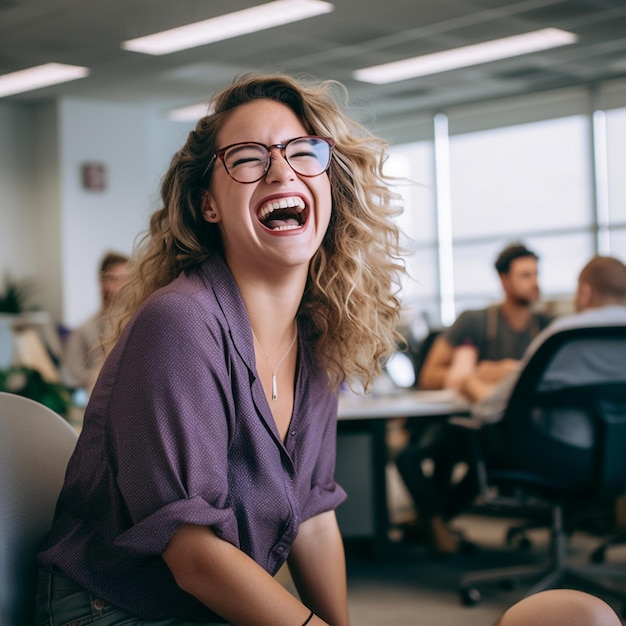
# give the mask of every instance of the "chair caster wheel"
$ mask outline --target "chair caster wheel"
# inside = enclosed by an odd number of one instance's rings
[[[481,595],[478,589],[474,587],[467,587],[459,590],[461,602],[464,606],[474,606],[481,602]]]

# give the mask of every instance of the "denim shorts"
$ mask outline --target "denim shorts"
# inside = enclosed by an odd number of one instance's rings
[[[191,622],[173,618],[161,620],[146,620],[113,606],[104,600],[93,595],[64,575],[40,569],[37,583],[35,617],[34,626],[81,626],[89,624],[96,624],[100,626],[230,626],[224,623],[206,623]]]

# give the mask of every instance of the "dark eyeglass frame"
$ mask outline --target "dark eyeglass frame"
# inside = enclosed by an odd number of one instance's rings
[[[216,151],[209,162],[203,176],[205,176],[218,158],[222,161],[225,170],[232,179],[241,184],[251,184],[257,182],[266,176],[271,166],[272,160],[271,153],[273,148],[279,149],[282,157],[296,174],[308,178],[313,178],[321,175],[329,169],[331,163],[333,150],[335,143],[333,139],[326,137],[315,135],[305,135],[290,139],[285,144],[276,144],[266,145],[259,142],[250,141],[234,143],[221,148]],[[267,162],[263,174],[254,180],[244,182],[239,180],[232,175],[225,161],[225,153],[233,147],[244,145],[257,145],[266,149],[268,154]],[[308,139],[316,139],[325,142],[329,147],[328,162],[325,168],[317,174],[305,174],[298,172],[288,160],[286,154],[287,147],[293,142]]]

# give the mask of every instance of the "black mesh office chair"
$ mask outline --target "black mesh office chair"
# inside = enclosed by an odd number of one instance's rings
[[[591,564],[575,566],[568,559],[570,521],[568,517],[573,508],[580,510],[582,502],[609,501],[626,492],[626,325],[565,330],[548,337],[527,363],[512,393],[501,422],[489,428],[485,436],[497,438],[487,448],[498,452],[497,458],[485,457],[484,476],[488,484],[507,491],[518,489],[547,503],[551,514],[551,537],[548,563],[543,565],[511,567],[467,573],[461,580],[459,590],[462,602],[469,606],[480,601],[480,586],[539,579],[524,595],[530,595],[542,590],[566,585],[626,601],[626,564]],[[550,371],[557,366],[564,375],[560,381],[550,381]],[[594,366],[603,363],[604,373],[600,376]],[[615,579],[622,578],[623,588],[615,585]]]

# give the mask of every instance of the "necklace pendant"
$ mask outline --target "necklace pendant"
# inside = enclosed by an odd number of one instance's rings
[[[277,379],[277,373],[281,365],[290,352],[296,342],[298,337],[297,327],[297,323],[294,319],[294,336],[289,346],[274,368],[272,374],[272,400],[277,400],[278,396]],[[253,337],[253,341],[258,347],[261,353],[264,357],[269,367],[271,367],[271,363],[256,337],[253,329],[251,326],[251,332]]]

